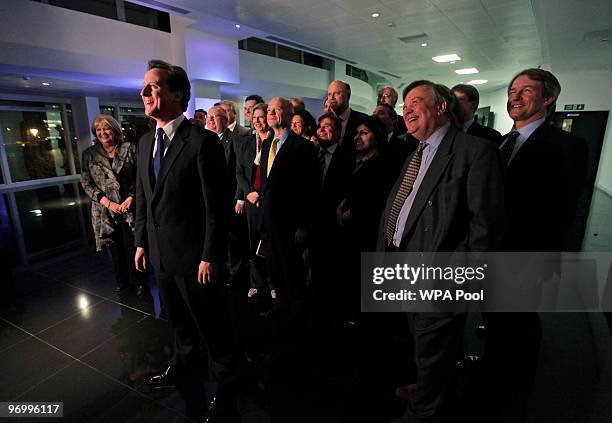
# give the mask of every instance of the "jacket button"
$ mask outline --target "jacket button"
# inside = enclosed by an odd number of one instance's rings
[[[433,203],[430,199],[427,204],[428,204],[429,208],[430,207],[434,204]]]
[[[425,232],[429,232],[430,229],[427,225],[424,229]]]
[[[160,227],[160,225],[158,224],[156,224],[154,225],[155,229],[159,229]]]

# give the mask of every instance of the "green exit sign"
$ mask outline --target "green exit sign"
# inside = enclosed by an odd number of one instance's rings
[[[564,110],[568,111],[577,110],[584,110],[585,106],[584,104],[567,104],[564,106]]]

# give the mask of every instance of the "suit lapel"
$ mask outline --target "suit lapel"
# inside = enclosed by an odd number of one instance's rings
[[[277,153],[273,162],[268,179],[271,179],[275,173],[275,169],[282,165],[283,157],[289,154],[289,150],[293,147],[294,140],[291,131],[288,136],[282,145],[282,147]],[[266,167],[267,165],[267,161],[268,157],[266,155]],[[269,148],[268,151],[269,153]]]
[[[435,155],[416,193],[405,224],[402,236],[402,242],[407,234],[418,219],[428,199],[433,191],[437,186],[446,168],[454,155],[451,151],[452,144],[457,133],[457,130],[451,126],[441,142]]]
[[[176,134],[165,154],[163,158],[157,179],[155,183],[154,196],[159,192],[168,174],[169,170],[172,166],[185,146],[189,136],[191,124],[186,118],[181,125],[180,125]]]
[[[542,137],[541,136],[545,131],[547,127],[547,123],[543,122],[535,131],[533,131],[527,140],[523,143],[510,162],[508,166],[508,171],[514,167],[518,166],[520,167],[521,158],[525,156],[525,155],[529,155],[529,151],[537,147],[538,140]],[[509,134],[503,137],[505,140]]]

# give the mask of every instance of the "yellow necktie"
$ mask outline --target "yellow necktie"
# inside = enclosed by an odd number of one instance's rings
[[[272,142],[268,157],[267,170],[267,174],[265,175],[269,176],[272,166],[276,156],[276,150],[279,139],[275,138]]]

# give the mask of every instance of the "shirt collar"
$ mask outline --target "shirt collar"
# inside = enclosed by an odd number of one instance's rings
[[[232,124],[228,125],[228,129],[232,132],[233,132],[237,124],[237,121],[234,121]]]
[[[519,132],[519,141],[523,141],[529,138],[534,131],[545,121],[545,118],[541,118],[528,124],[523,127],[519,129],[517,129],[513,127],[513,130],[515,130]]]
[[[436,150],[439,146],[450,127],[450,122],[447,123],[435,130],[433,134],[426,140],[424,141],[429,147],[429,151]]]
[[[176,118],[168,123],[163,127],[164,132],[170,141],[172,141],[179,127],[182,123],[185,118],[186,117],[182,114]],[[156,128],[156,133],[159,126],[159,124]]]
[[[467,132],[467,131],[474,122],[475,120],[475,118],[471,118],[473,119],[467,121],[463,124],[463,128],[462,128],[464,133]]]
[[[337,116],[343,121],[341,122],[347,122],[349,118],[351,112],[351,108],[349,107],[347,107],[344,112]]]

